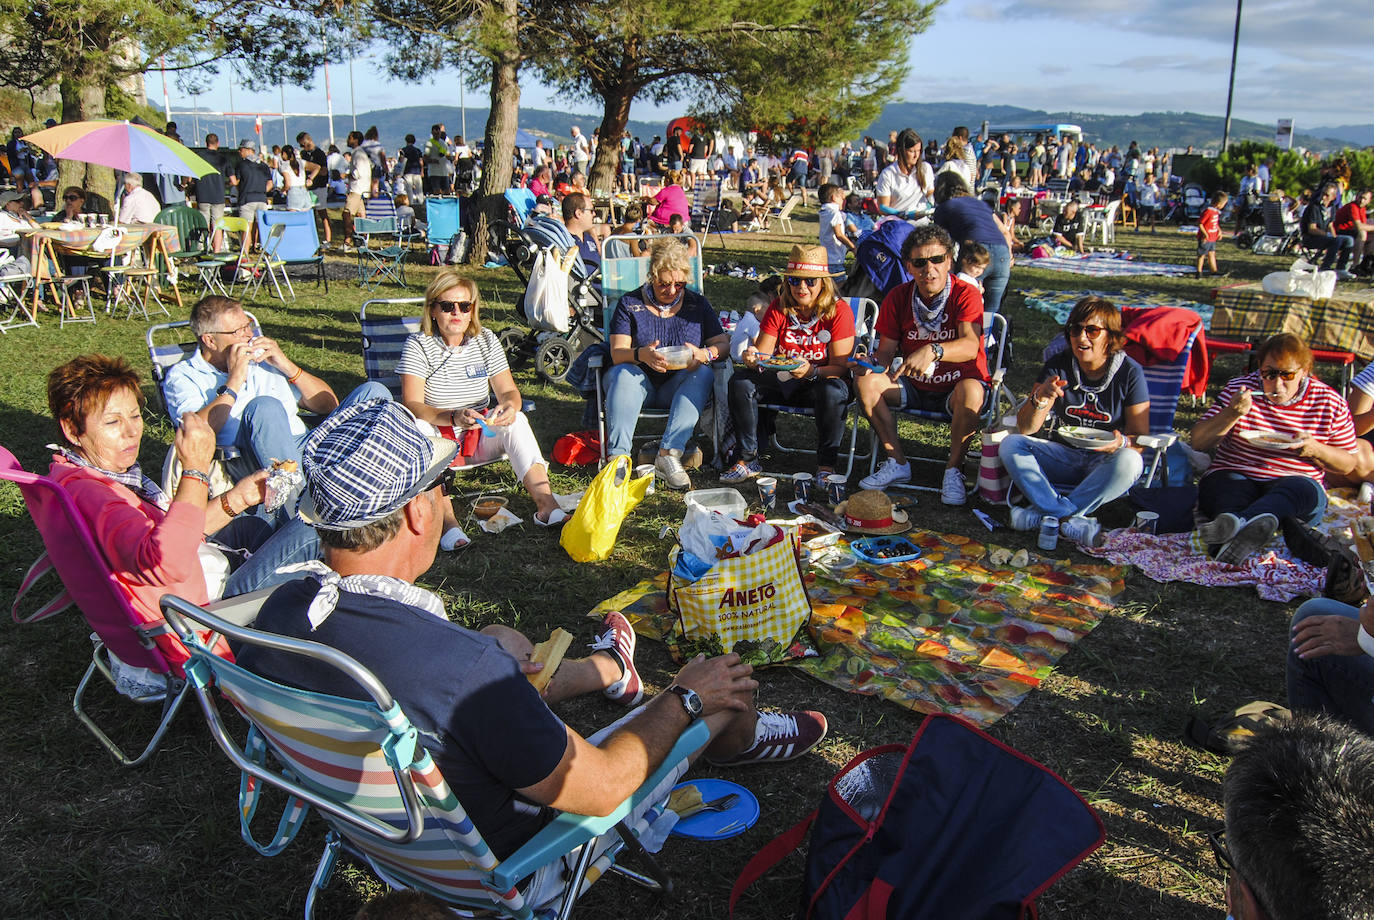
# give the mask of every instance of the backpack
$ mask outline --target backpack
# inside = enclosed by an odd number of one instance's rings
[[[818,809],[761,849],[744,868],[730,892],[731,913],[744,890],[811,835],[797,916],[798,920],[1013,920],[1035,915],[1034,899],[1105,841],[1105,828],[1096,813],[1068,784],[1046,768],[954,716],[929,715],[909,745],[884,745],[859,754],[831,780]]]

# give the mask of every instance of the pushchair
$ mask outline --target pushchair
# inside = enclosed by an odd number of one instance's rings
[[[573,260],[568,280],[570,327],[566,334],[536,319],[527,307],[525,293],[517,301],[517,313],[532,327],[528,330],[512,325],[497,334],[512,368],[523,366],[532,360],[538,374],[553,383],[563,382],[578,355],[593,343],[606,341],[601,329],[605,305],[599,282],[599,269],[589,270],[579,255]],[[522,227],[498,221],[496,227],[507,262],[528,291],[537,258],[542,251],[551,250],[560,258],[576,248],[576,242],[563,224],[551,218],[536,215]]]

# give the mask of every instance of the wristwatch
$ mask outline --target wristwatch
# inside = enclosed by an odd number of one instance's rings
[[[701,700],[694,690],[675,684],[667,688],[666,692],[673,693],[679,696],[683,706],[692,722],[700,718],[703,712],[703,705]]]
[[[218,387],[216,391],[216,396],[229,395],[233,400],[237,401],[238,397],[238,393],[226,384]]]
[[[945,352],[943,346],[939,343],[932,343],[931,347],[934,352],[935,360],[937,362],[942,362]]]

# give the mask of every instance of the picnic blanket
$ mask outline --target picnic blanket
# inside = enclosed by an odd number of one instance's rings
[[[1374,326],[1368,320],[1374,309],[1374,289],[1367,287],[1341,287],[1331,298],[1318,300],[1298,295],[1276,295],[1264,291],[1260,283],[1247,283],[1220,288],[1214,291],[1216,333],[1221,336],[1259,340],[1280,332],[1293,332],[1313,347],[1351,352],[1364,361],[1374,358]]]
[[[1025,260],[1019,264],[1029,268],[1080,274],[1099,277],[1153,275],[1190,276],[1195,273],[1195,266],[1142,261],[1130,258],[1126,252],[1108,253],[1099,252],[1079,255],[1059,256]]]
[[[881,697],[914,711],[953,713],[983,726],[993,723],[1018,705],[1050,672],[1059,658],[1103,619],[1124,587],[1121,567],[1031,555],[1025,566],[995,565],[988,556],[995,547],[958,535],[916,530],[909,537],[923,551],[919,559],[879,567],[860,562],[841,544],[814,557],[806,578],[814,612],[807,628],[793,641],[793,659],[785,663],[842,690]],[[665,641],[678,659],[697,652],[679,641],[665,595],[667,573],[643,581],[597,606],[589,615],[598,619],[611,610],[623,611],[639,635]]]
[[[1145,575],[1158,582],[1183,581],[1208,587],[1230,587],[1255,586],[1260,598],[1286,603],[1297,597],[1321,597],[1326,570],[1295,559],[1288,550],[1279,532],[1266,547],[1237,566],[1218,563],[1206,555],[1206,548],[1194,533],[1152,535],[1121,529],[1107,532],[1104,546],[1094,549],[1084,547],[1084,552],[1120,564],[1134,565]],[[1330,492],[1328,509],[1319,529],[1328,534],[1350,527],[1354,520],[1369,509],[1353,501],[1354,493],[1348,489]]]
[[[1162,307],[1176,307],[1193,311],[1202,318],[1204,329],[1210,330],[1214,306],[1210,304],[1182,299],[1167,293],[1130,288],[1109,291],[1105,290],[1049,290],[1032,288],[1021,290],[1027,308],[1048,314],[1054,317],[1056,323],[1062,326],[1066,322],[1070,312],[1079,299],[1089,296],[1099,296],[1111,301],[1123,310],[1134,308],[1143,309]]]

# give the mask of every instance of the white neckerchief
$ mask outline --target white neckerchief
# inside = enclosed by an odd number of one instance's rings
[[[321,586],[308,608],[306,615],[313,631],[319,627],[336,608],[341,590],[360,595],[387,599],[423,610],[441,619],[448,620],[442,604],[433,593],[400,579],[378,574],[365,574],[342,576],[319,560],[311,561],[280,567],[278,573],[300,572],[318,575]]]
[[[1070,361],[1073,378],[1073,389],[1086,394],[1100,394],[1109,386],[1113,378],[1124,362],[1125,355],[1124,351],[1116,351],[1109,360],[1105,375],[1099,384],[1090,386],[1083,381],[1080,368],[1076,358]]]
[[[951,291],[953,276],[947,276],[946,284],[941,292],[935,298],[933,303],[930,307],[926,306],[920,296],[917,284],[913,280],[911,296],[911,306],[914,319],[925,331],[934,332],[938,331],[942,323],[945,305]]]

